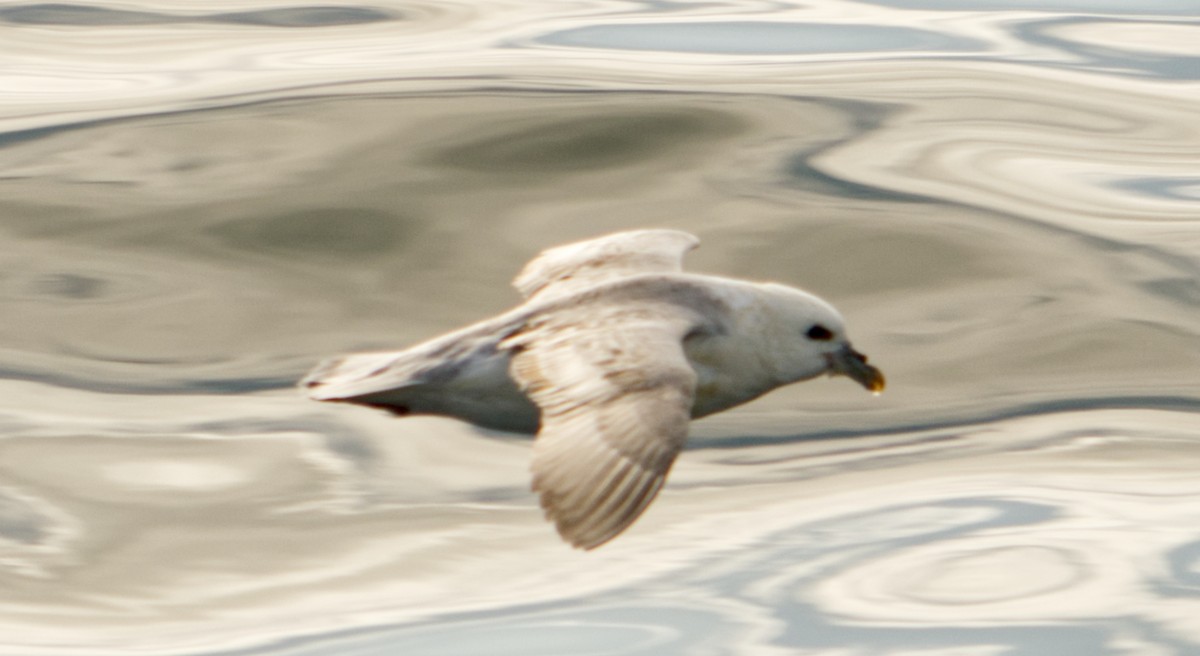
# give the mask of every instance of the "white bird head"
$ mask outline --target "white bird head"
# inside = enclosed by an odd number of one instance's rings
[[[885,378],[880,370],[867,362],[867,357],[853,348],[846,334],[843,318],[833,306],[817,296],[782,285],[769,283],[762,286],[776,302],[765,306],[764,311],[774,314],[769,321],[762,322],[774,346],[771,352],[775,359],[773,365],[781,381],[787,383],[805,380],[826,374],[847,376],[873,393],[880,393],[885,387]]]

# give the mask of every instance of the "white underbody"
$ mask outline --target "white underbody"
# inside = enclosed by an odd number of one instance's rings
[[[582,308],[588,302],[604,303],[610,294],[589,292],[545,299],[536,298],[504,314],[433,339],[400,352],[354,355],[324,363],[306,381],[316,399],[356,403],[389,409],[400,414],[430,414],[456,417],[483,427],[521,433],[537,433],[540,411],[520,389],[510,374],[511,351],[503,348],[502,341],[523,329],[534,316],[561,308]],[[762,329],[771,323],[761,316],[769,305],[764,298],[775,287],[697,274],[677,273],[633,276],[611,285],[611,295],[623,293],[620,287],[668,286],[702,298],[710,313],[696,315],[693,329],[682,341],[683,351],[696,376],[693,417],[701,417],[744,403],[789,380],[781,380],[762,353]],[[816,370],[793,380],[800,380],[822,372]]]

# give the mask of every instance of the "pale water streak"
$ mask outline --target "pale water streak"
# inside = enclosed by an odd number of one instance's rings
[[[1200,283],[1200,35],[1192,2],[1107,0],[631,3],[610,0],[300,4],[277,1],[4,4],[0,13],[0,513],[0,655],[657,654],[1200,654]],[[844,381],[809,382],[701,422],[657,504],[626,536],[592,554],[559,543],[527,490],[529,442],[433,418],[403,419],[304,401],[290,386],[318,357],[346,350],[401,346],[503,309],[515,300],[507,281],[542,246],[645,225],[689,229],[704,240],[689,269],[799,284],[827,297],[847,314],[855,342],[889,374],[889,392],[874,400]]]

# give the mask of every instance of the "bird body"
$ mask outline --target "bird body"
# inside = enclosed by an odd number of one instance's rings
[[[690,234],[668,230],[644,230],[617,234],[550,249],[531,262],[514,281],[527,299],[514,309],[399,352],[350,355],[320,364],[302,383],[315,400],[357,403],[398,413],[454,416],[485,428],[539,434],[534,447],[534,488],[562,536],[577,547],[593,548],[616,536],[637,518],[656,495],[685,440],[688,421],[745,403],[779,386],[828,373],[848,375],[875,392],[883,388],[883,375],[848,345],[838,311],[817,297],[787,286],[681,272],[683,255],[699,242]]]

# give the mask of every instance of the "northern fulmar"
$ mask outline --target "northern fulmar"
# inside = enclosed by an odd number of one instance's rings
[[[533,434],[532,485],[546,514],[566,541],[578,548],[591,549],[613,539],[637,519],[656,496],[687,437],[689,421],[743,404],[777,387],[827,374],[847,376],[874,393],[884,389],[884,375],[850,346],[839,311],[820,298],[788,286],[682,272],[682,259],[700,242],[696,236],[676,230],[652,229],[623,232],[548,249],[527,264],[513,283],[526,300],[512,310],[398,352],[354,354],[321,362],[301,383],[312,399],[380,407],[398,415],[425,414],[455,417],[485,428]]]

